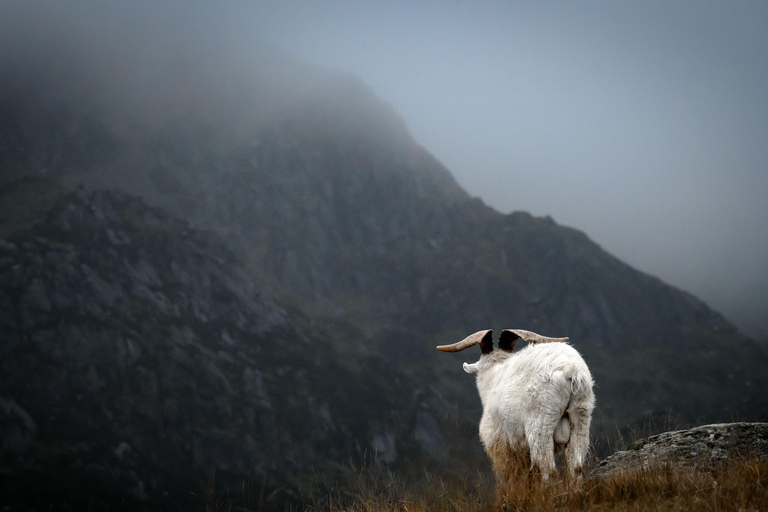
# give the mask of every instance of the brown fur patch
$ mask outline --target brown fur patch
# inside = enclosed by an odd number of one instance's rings
[[[506,441],[498,441],[490,446],[486,447],[486,452],[491,460],[494,472],[496,476],[496,489],[497,499],[502,499],[508,495],[514,489],[521,485],[526,486],[535,485],[533,484],[541,478],[533,470],[529,451],[524,454],[515,453]]]

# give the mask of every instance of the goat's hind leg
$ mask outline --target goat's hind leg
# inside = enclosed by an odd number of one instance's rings
[[[541,428],[531,435],[527,436],[530,449],[530,455],[532,463],[540,472],[543,482],[546,483],[551,477],[555,477],[557,473],[554,455],[554,441],[552,435],[554,427],[550,429]]]
[[[529,488],[532,484],[531,461],[530,452],[518,453],[514,452],[506,442],[499,442],[487,448],[487,452],[491,460],[496,480],[495,490],[496,498],[500,503],[504,503],[518,494],[522,488]]]
[[[557,477],[557,471],[554,453],[555,449],[554,436],[555,430],[568,407],[569,399],[570,382],[562,372],[554,372],[549,378],[546,386],[541,394],[541,404],[538,417],[533,418],[526,426],[526,438],[530,449],[532,461],[538,468],[545,483],[552,477]]]
[[[494,473],[496,477],[498,485],[502,488],[507,488],[512,480],[516,475],[516,458],[507,442],[497,441],[486,448],[487,453],[491,461]]]
[[[565,449],[564,455],[566,466],[568,472],[569,480],[579,486],[583,479],[582,474],[585,461],[589,446],[589,441],[590,415],[583,407],[578,407],[569,408],[569,414],[571,434],[569,441]]]

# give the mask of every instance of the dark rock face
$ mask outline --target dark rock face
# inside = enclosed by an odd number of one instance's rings
[[[551,336],[567,336],[585,358],[598,385],[592,438],[611,437],[616,427],[672,415],[687,423],[767,418],[768,392],[763,384],[768,352],[699,300],[617,260],[579,231],[521,212],[504,215],[467,196],[441,164],[414,141],[394,112],[356,80],[299,71],[301,87],[280,88],[265,67],[257,85],[218,91],[219,75],[188,78],[201,86],[175,98],[172,79],[159,98],[131,94],[132,83],[104,92],[105,78],[79,88],[77,67],[62,61],[57,67],[63,75],[25,72],[16,60],[1,67],[13,79],[0,84],[0,392],[4,403],[0,424],[14,426],[3,438],[3,452],[29,454],[39,442],[63,467],[78,467],[113,486],[125,481],[133,496],[157,496],[172,476],[211,465],[228,471],[292,478],[315,468],[375,452],[387,463],[437,464],[447,470],[484,459],[477,436],[480,405],[472,380],[461,369],[461,361],[477,359],[478,353],[449,356],[433,349],[481,329],[523,328]],[[125,68],[119,76],[141,81],[142,71]],[[106,465],[123,468],[105,481]],[[85,187],[78,193],[67,192],[74,182]]]
[[[324,324],[333,338],[348,345],[349,326],[377,353],[400,363],[408,372],[444,390],[466,380],[458,358],[435,353],[434,345],[455,341],[478,329],[519,327],[554,336],[569,336],[591,368],[598,383],[595,433],[612,437],[616,425],[656,420],[671,413],[688,424],[721,421],[738,414],[745,419],[763,419],[768,413],[768,396],[759,383],[768,358],[768,350],[743,336],[723,317],[696,298],[632,268],[603,251],[583,233],[522,212],[503,215],[466,196],[443,166],[416,144],[372,93],[353,81],[331,80],[302,100],[222,143],[219,118],[207,120],[183,111],[176,123],[143,129],[130,136],[106,129],[112,150],[90,161],[48,154],[56,148],[37,139],[34,149],[12,151],[28,167],[39,161],[60,163],[46,167],[47,174],[84,181],[89,188],[118,187],[221,237],[249,275],[282,302]],[[463,386],[452,396],[474,421],[480,407],[473,386]],[[7,144],[25,146],[20,140],[0,135]],[[28,128],[33,138],[42,134]],[[365,111],[364,121],[354,116]]]
[[[75,430],[76,426],[99,430],[106,425],[115,445],[127,440],[139,452],[157,451],[160,438],[167,455],[185,451],[198,465],[205,462],[254,467],[245,452],[259,453],[260,465],[281,459],[279,439],[235,440],[232,429],[257,431],[253,422],[275,423],[277,414],[270,404],[267,385],[260,385],[262,353],[276,346],[267,340],[286,340],[288,353],[309,342],[270,299],[251,287],[222,245],[217,247],[203,234],[183,229],[168,231],[173,222],[158,212],[138,208],[128,199],[116,196],[80,194],[58,204],[32,232],[14,237],[0,248],[0,282],[3,304],[2,324],[5,356],[1,365],[4,391],[26,405],[48,435],[62,435],[60,424]],[[232,459],[227,453],[232,451],[245,455]]]
[[[599,463],[593,472],[592,476],[603,476],[624,471],[643,470],[653,466],[669,467],[686,466],[702,468],[708,466],[722,464],[744,457],[768,458],[768,423],[722,423],[702,426],[690,429],[668,432],[642,439],[631,444],[626,450],[617,452]]]
[[[8,454],[13,455],[18,455],[26,451],[36,436],[37,432],[37,428],[35,423],[26,411],[19,406],[12,400],[0,397],[0,456]]]
[[[304,328],[255,284],[252,277],[220,240],[120,193],[80,193],[63,196],[31,230],[19,232],[0,244],[0,335],[3,341],[0,380],[5,397],[0,400],[3,455],[26,457],[33,442],[41,449],[61,444],[73,449],[64,465],[131,496],[156,497],[180,480],[189,483],[208,466],[239,475],[269,475],[273,486],[284,475],[302,475],[329,463],[381,452],[389,463],[399,460],[398,453],[432,454],[439,431],[420,438],[424,416],[445,414],[443,402],[434,392],[412,383],[408,376],[394,373],[391,381],[380,381],[375,358],[346,367],[328,337],[299,316]],[[414,390],[422,394],[411,401]],[[105,469],[104,459],[114,471]]]

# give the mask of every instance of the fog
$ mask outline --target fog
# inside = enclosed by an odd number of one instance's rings
[[[382,2],[78,2],[3,2],[0,13],[4,27],[20,27],[43,39],[57,37],[57,26],[77,26],[89,35],[78,43],[89,47],[115,77],[121,66],[109,60],[116,54],[154,56],[158,74],[177,73],[181,88],[171,95],[174,106],[183,104],[184,92],[214,85],[196,84],[190,66],[222,65],[232,79],[220,91],[251,87],[249,80],[268,57],[280,52],[282,83],[271,95],[277,102],[282,88],[304,80],[294,60],[357,76],[400,115],[415,139],[445,164],[464,188],[501,212],[525,210],[583,230],[603,248],[637,268],[694,293],[755,337],[768,339],[768,57],[768,5],[763,2]],[[140,95],[154,87],[148,77],[123,76],[124,86]],[[18,57],[38,60],[41,67],[57,65],[29,48]],[[173,71],[162,67],[168,54],[185,56]],[[98,82],[103,70],[93,70],[94,93],[106,90]],[[18,51],[2,38],[5,56]]]

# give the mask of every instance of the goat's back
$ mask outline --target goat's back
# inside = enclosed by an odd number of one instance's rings
[[[481,372],[479,386],[486,387],[489,391],[494,387],[497,394],[528,388],[535,384],[540,386],[552,383],[561,376],[574,382],[574,385],[580,387],[587,386],[591,389],[592,383],[591,374],[581,355],[572,347],[565,343],[546,343],[542,344],[531,344],[516,352],[503,354],[504,357],[490,363],[485,371]]]
[[[553,429],[568,406],[576,405],[590,416],[594,405],[591,374],[581,355],[567,343],[557,343],[531,344],[516,352],[497,355],[495,360],[488,360],[489,365],[478,374],[478,387],[484,407],[484,426],[481,430],[481,437],[490,439],[499,435],[503,429],[513,445],[523,441],[527,423],[542,421],[543,414],[552,415]]]

